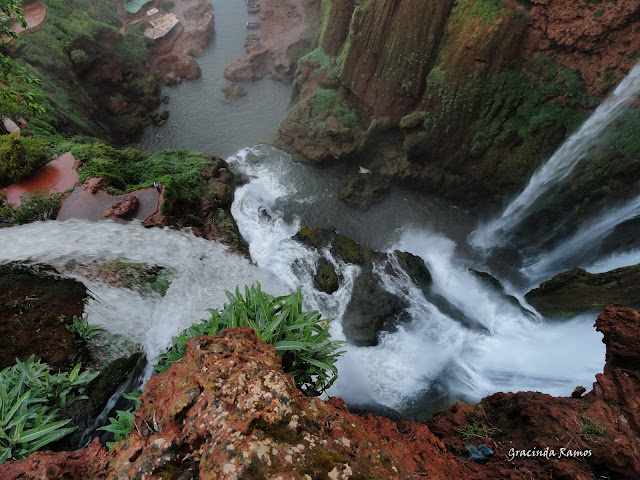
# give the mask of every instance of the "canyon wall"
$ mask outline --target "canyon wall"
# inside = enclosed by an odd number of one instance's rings
[[[640,58],[640,0],[620,2],[576,0],[560,2],[552,0],[517,1],[513,0],[439,0],[431,2],[416,0],[345,1],[322,0],[323,23],[316,50],[301,59],[295,82],[297,98],[275,139],[278,146],[315,162],[350,160],[383,175],[469,203],[479,200],[498,201],[515,193],[526,179],[587,116]],[[624,147],[605,144],[602,151],[622,152],[627,169],[638,170],[639,146],[633,135],[633,120],[638,113],[630,112],[617,128]]]

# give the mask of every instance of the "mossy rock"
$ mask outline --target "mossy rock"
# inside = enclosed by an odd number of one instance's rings
[[[399,264],[403,269],[411,278],[416,285],[425,293],[432,283],[432,277],[423,259],[410,253],[402,251],[396,250],[394,252]]]
[[[337,254],[341,259],[347,263],[351,263],[359,265],[363,265],[370,261],[371,249],[365,245],[359,245],[350,238],[343,235],[338,235],[333,249],[335,254]]]
[[[403,320],[403,313],[407,305],[399,297],[384,290],[378,283],[370,272],[360,274],[354,283],[351,300],[347,306],[342,322],[343,332],[349,342],[359,346],[375,346],[378,342],[378,333],[385,329],[392,329],[399,322]]]
[[[339,192],[339,198],[352,208],[367,209],[373,204],[381,200],[389,187],[387,181],[377,177],[372,174],[358,174],[343,179],[340,185]]]
[[[306,227],[302,227],[297,233],[294,237],[294,239],[302,243],[309,244],[312,246],[318,246],[318,231],[321,229]]]
[[[526,294],[525,299],[544,316],[566,317],[590,311],[598,311],[607,306],[630,307],[636,309],[640,308],[640,264],[633,266],[625,267],[598,274],[592,274],[582,269],[578,268],[558,274],[550,280],[542,283],[539,287]]]
[[[322,257],[319,266],[314,277],[314,286],[315,288],[328,294],[331,294],[339,289],[339,284],[338,277],[332,264]]]

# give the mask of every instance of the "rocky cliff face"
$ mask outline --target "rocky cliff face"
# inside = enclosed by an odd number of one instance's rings
[[[85,450],[58,453],[40,452],[21,462],[8,462],[0,466],[1,479],[122,478],[321,479],[423,478],[488,479],[633,479],[640,470],[640,449],[636,440],[640,432],[638,393],[640,386],[639,355],[640,315],[631,309],[608,309],[599,317],[596,323],[607,345],[607,362],[603,374],[598,375],[592,392],[581,398],[557,398],[533,392],[493,394],[476,405],[457,404],[433,418],[428,425],[350,414],[340,399],[333,398],[326,402],[300,394],[290,377],[284,374],[274,348],[257,339],[249,328],[231,329],[216,337],[200,337],[189,340],[186,356],[166,372],[152,378],[147,384],[130,438],[119,442],[109,454],[96,440]],[[488,444],[497,454],[483,465],[468,461],[467,445]],[[545,456],[517,456],[514,451],[555,452]]]
[[[459,200],[496,199],[510,195],[585,117],[637,61],[640,50],[640,0],[621,2],[574,0],[563,2],[540,0],[525,2],[513,0],[441,0],[426,2],[417,0],[351,1],[323,0],[323,25],[316,51],[302,59],[296,79],[300,97],[277,134],[278,145],[317,161],[357,158],[358,162],[391,178],[410,182]]]

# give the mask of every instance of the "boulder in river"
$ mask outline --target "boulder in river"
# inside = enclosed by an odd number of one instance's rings
[[[640,308],[640,264],[612,270],[604,273],[593,274],[579,268],[560,273],[526,294],[525,299],[544,316],[568,317],[581,313],[600,310],[607,306],[627,306],[633,308]]]

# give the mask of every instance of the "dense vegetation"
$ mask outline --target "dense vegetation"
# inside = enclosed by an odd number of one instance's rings
[[[9,459],[18,459],[25,458],[31,453],[71,433],[76,428],[66,426],[71,420],[60,418],[59,412],[74,402],[87,397],[82,395],[88,383],[97,377],[98,373],[89,371],[80,372],[81,365],[77,364],[70,372],[52,373],[50,367],[31,356],[25,363],[18,360],[14,366],[6,368],[0,372],[0,464]]]
[[[165,202],[162,207],[162,213],[169,215],[182,213],[189,209],[198,207],[202,196],[206,193],[206,182],[202,175],[203,170],[212,164],[210,159],[197,153],[182,150],[176,151],[164,151],[154,154],[150,154],[131,148],[121,150],[95,140],[83,138],[76,142],[61,142],[55,150],[60,153],[70,151],[76,159],[83,161],[83,165],[79,168],[80,182],[84,181],[87,177],[104,177],[108,179],[107,191],[113,194],[127,193],[142,188],[152,187],[154,181],[163,185]]]
[[[226,291],[230,303],[224,305],[221,311],[210,309],[211,317],[186,329],[182,334],[174,339],[174,345],[169,352],[160,356],[161,362],[155,369],[163,372],[174,362],[182,358],[186,350],[186,342],[190,337],[206,335],[215,335],[228,328],[247,326],[251,327],[260,339],[273,345],[281,357],[284,371],[292,376],[298,388],[308,396],[318,396],[330,387],[337,378],[336,360],[342,352],[337,351],[343,342],[330,340],[329,322],[323,319],[317,311],[306,312],[302,311],[302,296],[300,290],[289,296],[274,297],[262,291],[259,283],[251,287],[245,286],[243,297],[238,286],[234,294]]]
[[[45,142],[38,139],[20,137],[13,135],[4,135],[0,137],[0,186],[7,185],[21,180],[29,176],[38,169],[48,162],[49,158]]]
[[[92,2],[88,0],[44,0],[47,10],[46,17],[42,24],[4,47],[11,65],[13,96],[0,95],[0,109],[7,115],[22,115],[30,122],[25,134],[56,135],[63,132],[103,136],[104,132],[96,122],[92,112],[103,106],[109,98],[102,89],[106,88],[99,76],[92,76],[91,72],[109,64],[108,70],[133,77],[127,89],[141,98],[157,89],[157,82],[142,68],[147,54],[146,40],[138,30],[125,36],[118,31],[119,23],[113,2]],[[109,117],[108,113],[103,115],[103,119],[110,119],[117,131],[132,121],[130,113]],[[20,82],[19,78],[38,79],[38,81]],[[29,105],[37,105],[38,109],[29,108]],[[16,98],[29,101],[16,102]]]

